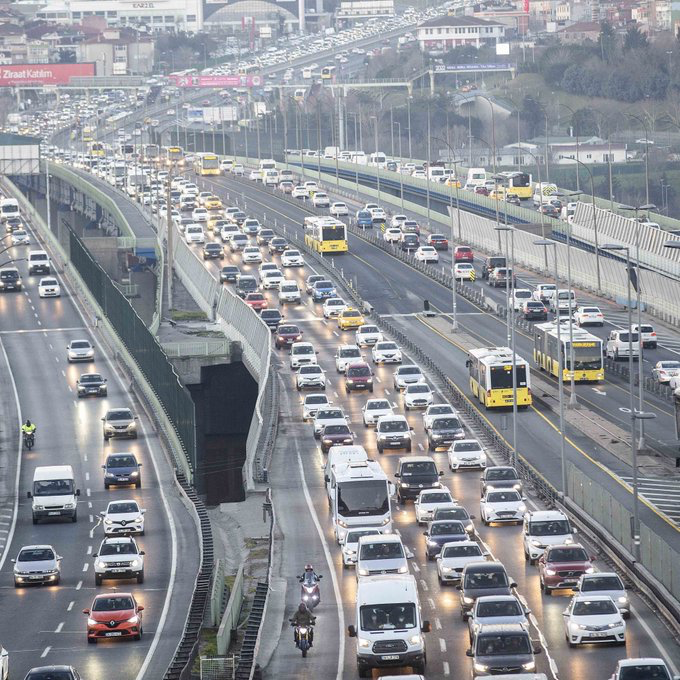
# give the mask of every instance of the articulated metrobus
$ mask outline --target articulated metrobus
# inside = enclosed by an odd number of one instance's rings
[[[500,173],[506,178],[503,183],[507,188],[507,193],[511,193],[516,195],[522,200],[531,199],[533,195],[533,187],[532,176],[527,173],[514,171],[516,172],[504,172]]]
[[[484,347],[470,350],[466,365],[469,369],[470,381],[470,387],[473,394],[486,408],[511,407],[513,403],[513,357],[512,350],[507,347]],[[530,384],[530,371],[528,362],[515,353],[517,404],[518,408],[525,408],[532,404],[532,398]]]
[[[571,380],[572,369],[571,364],[571,348],[569,342],[569,327],[563,323],[559,328],[558,338],[558,325],[554,322],[534,325],[534,347],[533,354],[534,360],[541,370],[545,371],[559,378],[559,356],[558,352],[562,352],[563,374],[563,380]],[[601,339],[583,329],[573,326],[572,331],[574,363],[573,369],[575,382],[597,382],[604,380],[603,343]]]
[[[91,142],[89,146],[89,155],[97,157],[106,157],[106,150],[104,144],[101,142]]]
[[[324,66],[321,70],[321,80],[333,80],[335,75],[336,67],[334,66]]]
[[[197,158],[195,162],[195,170],[196,174],[203,176],[216,175],[220,175],[219,159],[216,154],[208,153],[202,153]]]
[[[315,217],[306,217],[303,224],[306,244],[318,252],[328,254],[343,253],[348,251],[347,230],[346,226],[343,222],[332,217]]]
[[[183,148],[176,146],[171,146],[169,147],[162,147],[161,152],[161,156],[162,162],[166,165],[170,165],[174,164],[178,166],[183,166],[185,162]]]
[[[160,150],[158,144],[145,144],[142,148],[143,155],[143,159],[152,162],[156,162],[159,160]]]

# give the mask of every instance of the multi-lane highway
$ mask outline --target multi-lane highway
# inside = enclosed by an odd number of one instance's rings
[[[8,540],[0,554],[0,598],[3,614],[0,618],[0,642],[10,653],[11,678],[21,678],[32,667],[54,664],[72,664],[86,680],[114,675],[127,680],[162,677],[182,634],[199,562],[199,544],[194,521],[182,502],[158,435],[111,360],[109,350],[81,312],[80,306],[61,277],[61,298],[39,298],[37,288],[40,275],[28,275],[25,259],[28,249],[40,247],[32,233],[30,246],[16,246],[7,253],[15,258],[25,285],[21,292],[0,294],[1,342],[0,361],[10,366],[12,383],[3,382],[3,400],[16,402],[21,417],[37,423],[36,448],[20,453],[20,473],[13,493],[19,498],[16,517],[4,505],[0,515],[0,534]],[[95,587],[94,556],[104,536],[100,514],[111,500],[135,499],[145,510],[146,534],[136,539],[145,554],[145,579],[142,585],[130,580],[110,581]],[[144,607],[142,641],[104,641],[95,648],[87,643],[85,608],[89,608],[95,595],[115,590],[132,593]],[[73,468],[78,489],[78,521],[62,520],[34,525],[31,518],[31,501],[27,498],[36,466],[67,464]],[[63,557],[61,582],[56,586],[14,587],[12,562],[23,545],[50,544]],[[102,465],[108,452],[131,451],[143,465],[143,487],[105,488]],[[103,439],[101,419],[107,409],[118,406],[131,407],[139,418],[138,440]],[[100,372],[108,381],[108,397],[77,398],[76,381],[83,372]],[[87,339],[95,345],[94,362],[75,364],[67,363],[66,346],[72,339]],[[17,454],[19,421],[5,422],[2,427],[14,432],[11,445],[3,450],[3,468],[10,470]]]

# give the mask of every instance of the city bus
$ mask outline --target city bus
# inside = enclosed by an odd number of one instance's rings
[[[311,67],[303,67],[301,71],[302,78],[305,79],[311,79],[313,76],[313,72]]]
[[[321,70],[321,80],[333,80],[335,76],[336,66],[324,66]]]
[[[167,165],[174,164],[178,166],[183,166],[185,161],[184,158],[184,152],[182,148],[177,146],[172,146],[168,147],[162,147],[162,162]]]
[[[195,173],[202,176],[215,175],[220,175],[219,159],[217,155],[210,153],[203,153],[198,156],[195,163]]]
[[[549,373],[555,377],[559,377],[559,358],[558,351],[562,352],[563,372],[563,381],[571,380],[571,350],[569,342],[569,328],[563,324],[559,329],[558,338],[558,325],[554,322],[534,325],[534,344],[533,355],[534,361],[540,369]],[[601,339],[581,328],[572,325],[574,365],[574,382],[598,382],[604,380],[603,343]]]
[[[532,198],[533,194],[533,188],[532,177],[530,174],[522,172],[503,172],[502,174],[507,178],[503,183],[507,188],[507,192],[515,194],[522,200],[527,200]]]
[[[305,89],[302,88],[298,88],[294,90],[294,100],[299,102],[304,100],[305,94]]]
[[[159,160],[160,150],[158,144],[147,144],[143,146],[143,158],[148,161],[155,162]]]
[[[493,408],[513,406],[513,357],[512,350],[507,347],[484,347],[470,350],[466,364],[469,370],[470,380],[470,388],[473,394],[487,409]],[[528,362],[515,353],[517,404],[518,408],[525,408],[532,404],[532,399],[530,383],[530,370]]]
[[[97,157],[106,157],[106,150],[104,144],[101,142],[91,142],[89,146],[89,155]]]
[[[323,216],[325,217],[305,217],[304,224],[305,244],[320,253],[332,254],[337,253],[343,253],[348,251],[347,229],[345,224],[336,218]]]

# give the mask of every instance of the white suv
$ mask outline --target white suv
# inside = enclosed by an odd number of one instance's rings
[[[525,559],[533,565],[543,554],[546,548],[552,545],[562,545],[574,543],[573,534],[576,530],[572,528],[568,518],[565,514],[559,511],[536,511],[526,513],[523,522],[523,542]]]
[[[103,540],[97,553],[93,553],[94,563],[95,581],[96,585],[102,585],[103,579],[136,579],[137,583],[144,583],[144,551],[140,551],[134,537],[108,537]]]

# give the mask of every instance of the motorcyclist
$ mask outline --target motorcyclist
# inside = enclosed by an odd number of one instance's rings
[[[36,425],[29,420],[31,419],[27,419],[25,423],[21,426],[21,430],[24,435],[34,435],[36,430]]]
[[[308,584],[315,584],[319,582],[320,576],[316,574],[312,565],[310,564],[306,564],[303,574],[299,577],[299,581]]]
[[[294,633],[294,640],[297,644],[298,641],[297,636],[297,627],[307,627],[309,630],[309,641],[311,646],[313,642],[313,628],[316,618],[308,609],[304,603],[300,603],[296,611],[290,621],[295,628]]]

